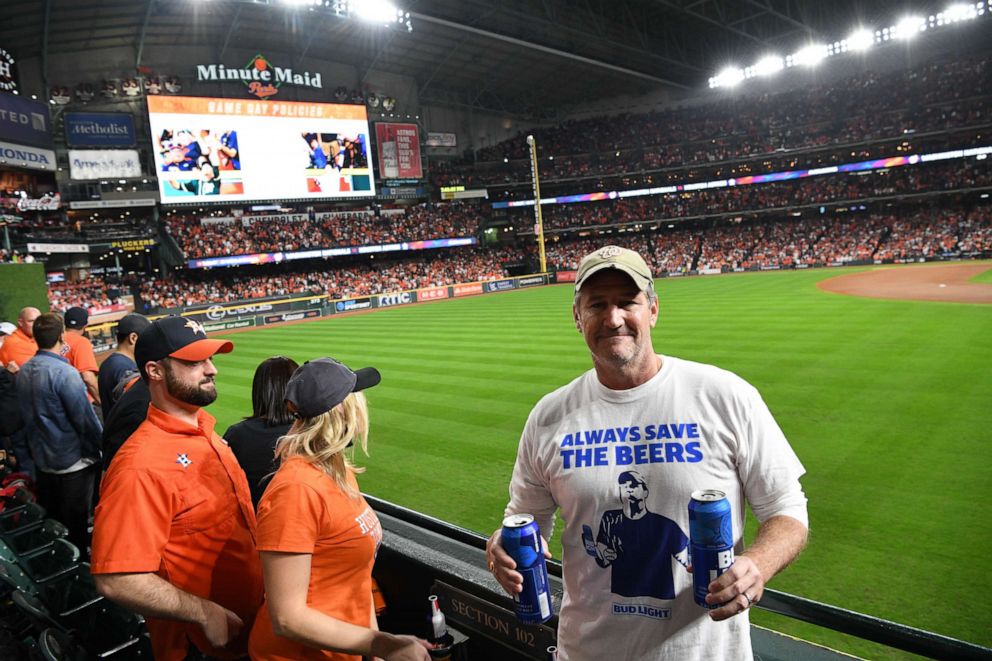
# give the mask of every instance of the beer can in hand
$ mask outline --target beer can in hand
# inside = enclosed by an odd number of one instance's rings
[[[516,569],[523,577],[523,591],[513,596],[517,618],[523,623],[534,624],[543,623],[552,617],[552,610],[550,588],[539,528],[531,514],[517,514],[506,517],[503,522],[501,537],[503,548],[516,564]]]
[[[705,598],[708,593],[708,585],[732,566],[734,562],[734,540],[731,508],[724,492],[710,489],[693,492],[688,506],[690,534],[690,555],[693,568],[693,596],[697,604],[709,609],[717,608],[722,604],[707,604]]]

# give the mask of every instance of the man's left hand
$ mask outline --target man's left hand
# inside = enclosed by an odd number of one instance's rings
[[[718,608],[708,612],[713,621],[724,620],[744,612],[761,599],[766,581],[754,561],[745,555],[737,556],[733,565],[723,574],[708,585],[707,604],[724,604]]]

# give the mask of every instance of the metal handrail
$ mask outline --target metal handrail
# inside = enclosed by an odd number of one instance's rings
[[[765,589],[758,608],[914,654],[941,659],[992,659],[992,649],[965,641],[774,590]],[[425,529],[474,548],[485,550],[487,537],[476,532],[366,494],[365,498],[376,511]],[[560,578],[562,569],[560,562],[552,560],[548,562],[548,572]]]

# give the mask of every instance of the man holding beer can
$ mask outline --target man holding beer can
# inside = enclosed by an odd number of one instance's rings
[[[594,368],[541,400],[529,416],[521,438],[504,515],[531,514],[545,538],[551,536],[556,510],[567,523],[562,537],[564,592],[559,615],[558,650],[561,661],[612,659],[752,659],[747,610],[761,599],[766,583],[793,560],[805,545],[807,534],[806,499],[798,480],[805,471],[756,389],[735,375],[714,367],[654,353],[651,335],[660,311],[650,269],[637,252],[609,245],[584,257],[576,274],[573,318],[590,351]],[[487,562],[496,579],[511,596],[522,592],[524,580],[514,559],[506,551],[501,529],[494,532],[487,546]],[[722,493],[728,507],[712,518],[732,536],[732,548],[717,547],[725,538],[705,537],[697,504],[689,514],[694,492]],[[743,548],[745,514],[748,504],[760,523],[754,543]],[[705,558],[708,566],[699,568],[696,581],[703,583],[701,605],[694,600],[693,577],[686,570],[693,557]]]

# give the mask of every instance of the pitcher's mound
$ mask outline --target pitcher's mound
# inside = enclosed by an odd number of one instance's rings
[[[902,299],[968,303],[992,303],[992,284],[968,283],[969,279],[989,269],[991,264],[956,263],[956,264],[894,266],[840,276],[821,281],[817,286],[822,290],[848,295],[887,299]]]

